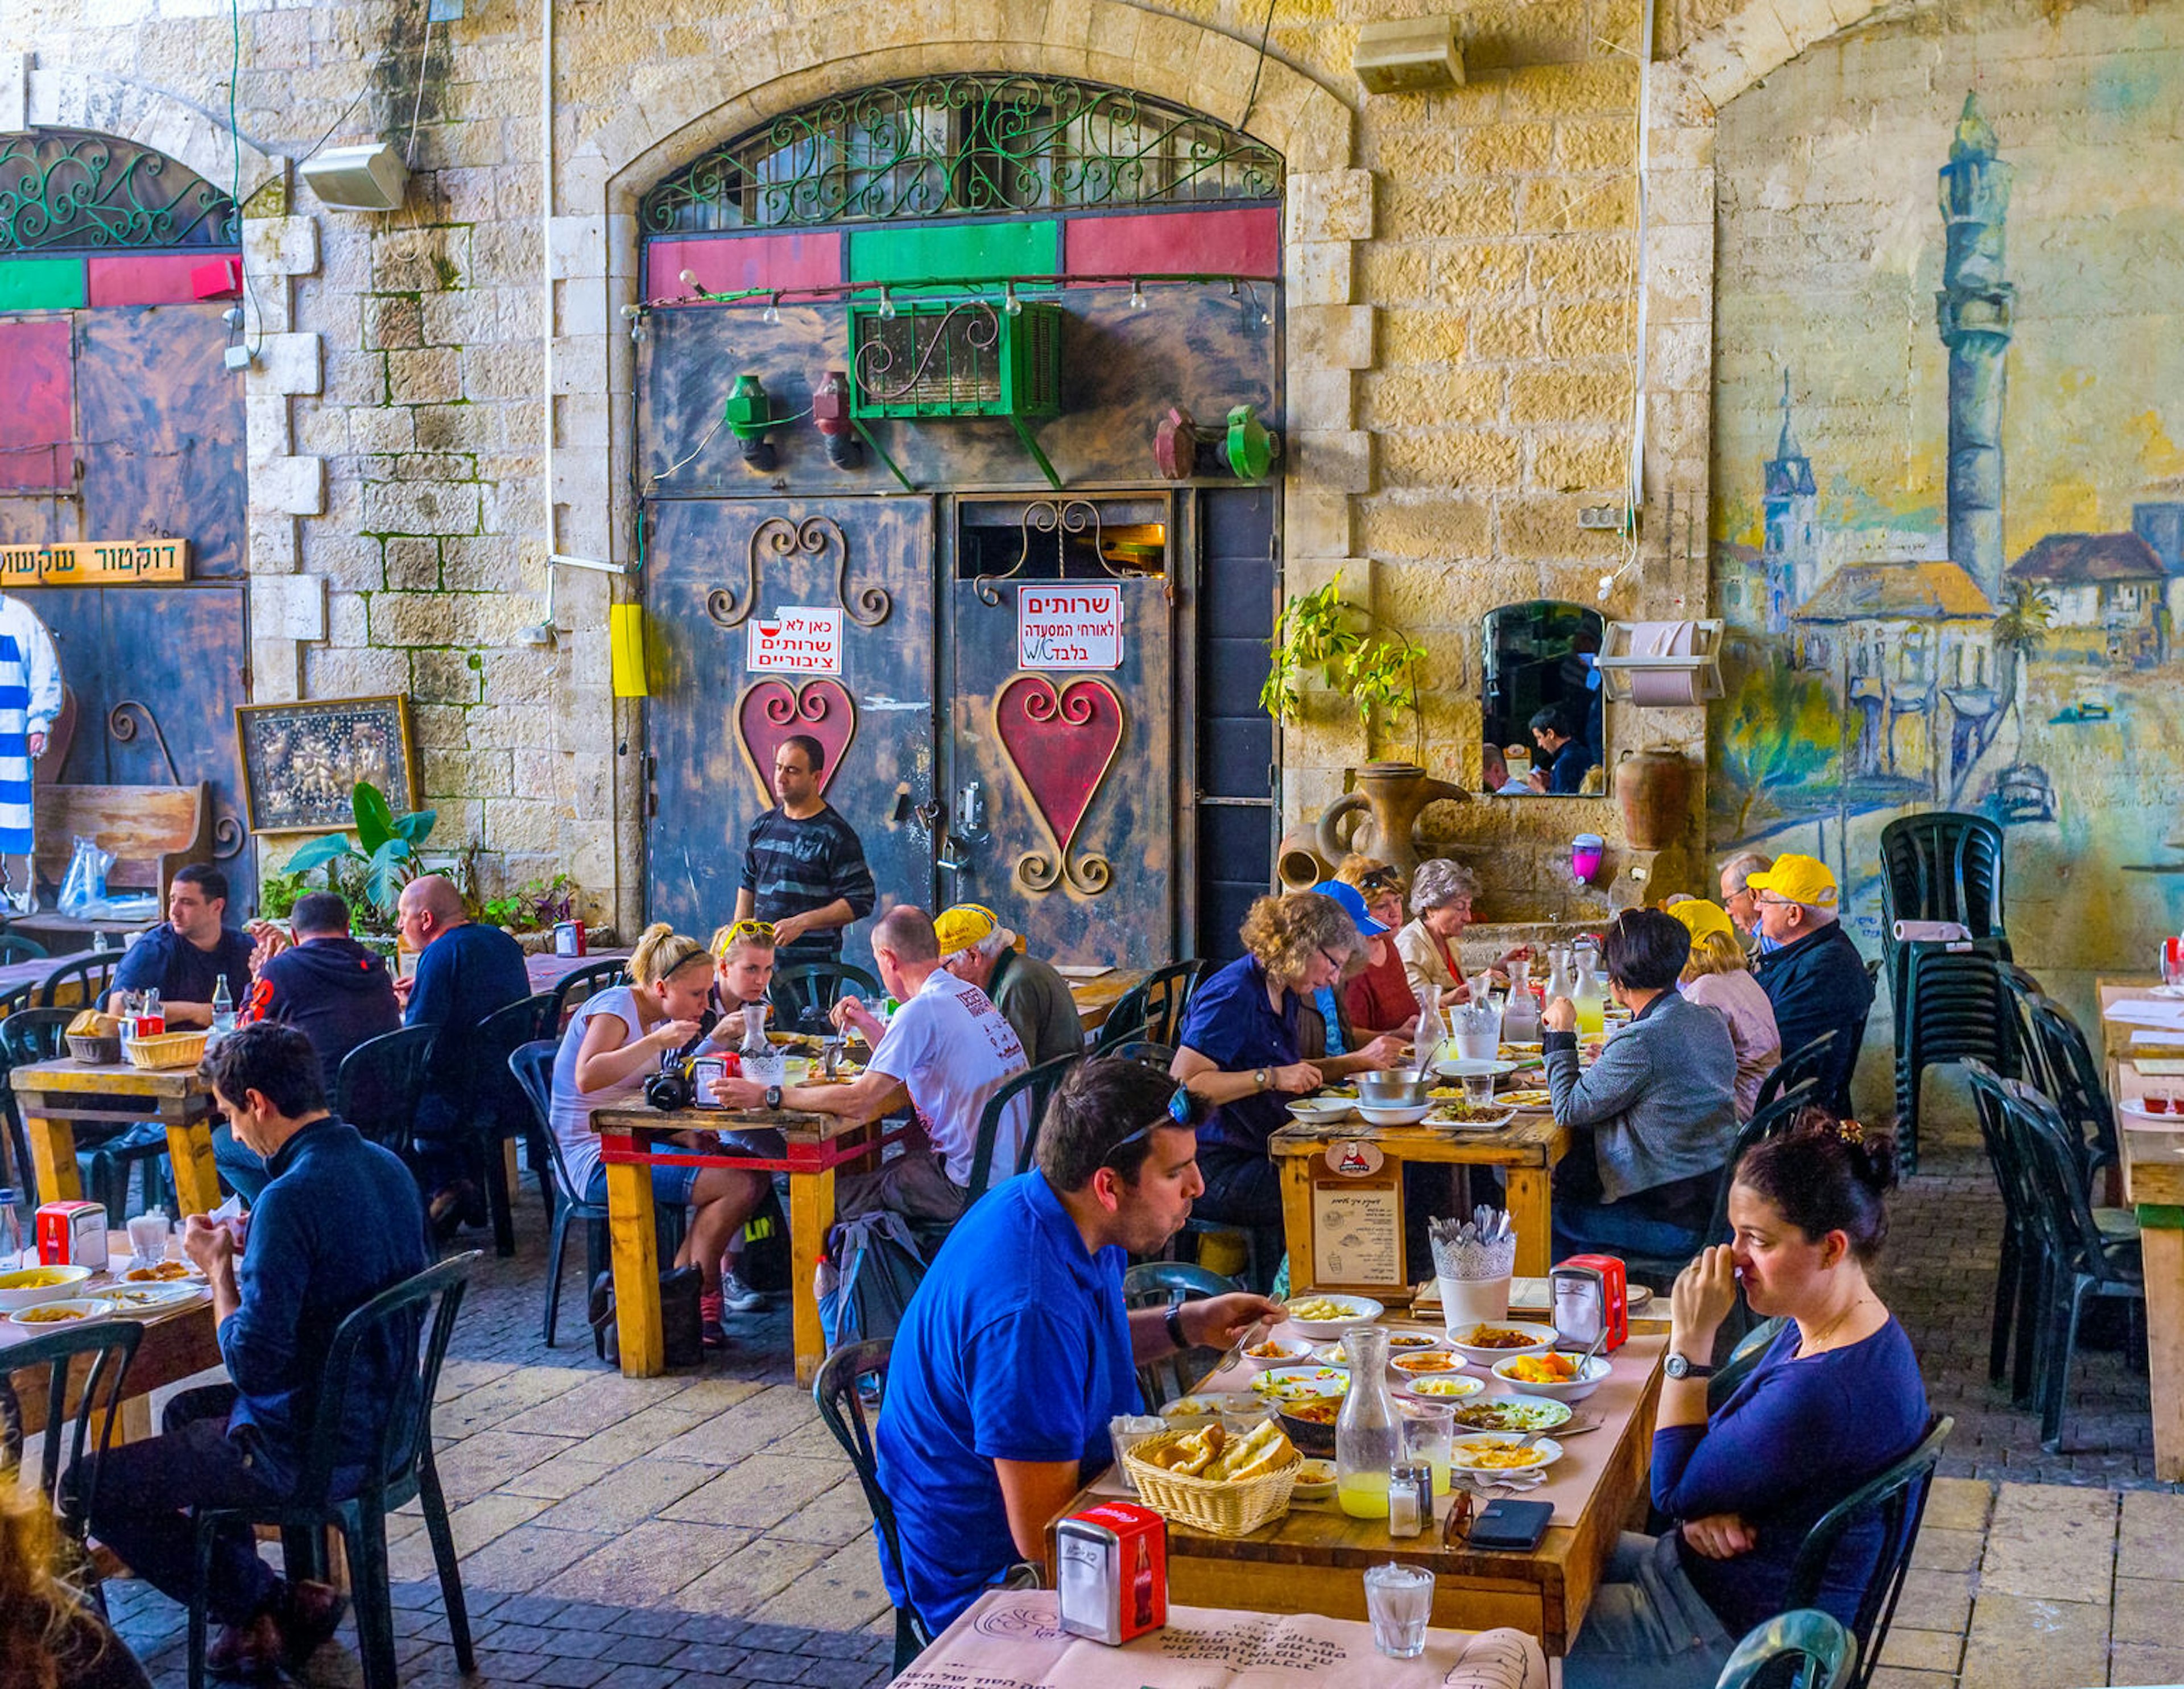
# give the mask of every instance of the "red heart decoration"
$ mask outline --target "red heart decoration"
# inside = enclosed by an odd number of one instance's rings
[[[1124,717],[1121,698],[1106,681],[1094,677],[1078,677],[1060,690],[1043,674],[1020,673],[1003,686],[994,704],[996,733],[1018,778],[1059,845],[1065,871],[1074,838],[1116,755],[1123,733]]]
[[[793,735],[807,734],[819,740],[825,751],[825,762],[818,780],[822,797],[838,772],[855,735],[857,713],[849,690],[833,678],[814,678],[796,685],[778,677],[766,677],[749,686],[737,702],[734,720],[749,766],[767,806],[775,801],[770,782],[775,755],[783,741]]]

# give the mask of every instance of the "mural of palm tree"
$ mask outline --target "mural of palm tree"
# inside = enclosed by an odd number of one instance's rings
[[[2011,583],[2008,599],[1991,626],[1991,638],[2004,672],[2004,708],[2015,713],[2019,758],[2022,760],[2024,744],[2023,703],[2025,686],[2024,671],[2042,647],[2057,607],[2053,598],[2030,581]]]

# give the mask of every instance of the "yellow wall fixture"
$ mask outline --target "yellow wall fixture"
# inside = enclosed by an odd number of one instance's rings
[[[611,605],[609,609],[613,694],[618,698],[638,698],[649,696],[646,674],[644,610],[642,605],[632,603]]]

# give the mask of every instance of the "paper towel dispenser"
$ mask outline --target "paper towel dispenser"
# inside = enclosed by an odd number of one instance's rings
[[[1596,665],[1608,698],[1641,707],[1683,707],[1720,698],[1723,691],[1719,661],[1724,624],[1719,618],[1702,621],[1614,622],[1607,624],[1605,643]]]

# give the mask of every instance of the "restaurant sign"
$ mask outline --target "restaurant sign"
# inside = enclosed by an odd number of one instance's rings
[[[1019,668],[1026,670],[1116,670],[1123,664],[1123,610],[1121,586],[1046,583],[1019,586]]]
[[[751,672],[840,674],[842,668],[844,615],[839,607],[785,607],[771,618],[753,617],[747,624],[747,670]]]
[[[35,587],[181,583],[188,578],[189,541],[181,538],[163,538],[64,543],[42,545],[0,545],[0,588],[18,589]]]

